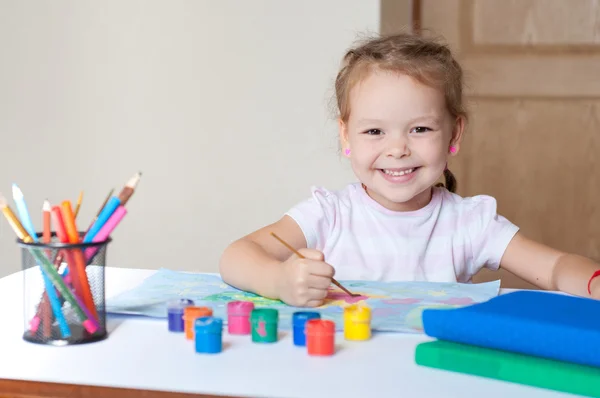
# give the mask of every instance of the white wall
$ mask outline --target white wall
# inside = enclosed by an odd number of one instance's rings
[[[172,0],[58,1],[0,0],[0,190],[13,204],[10,189],[14,181],[23,189],[37,227],[41,228],[41,205],[46,196],[54,205],[64,199],[75,201],[80,190],[86,191],[78,223],[85,229],[111,187],[118,191],[135,170],[144,172],[139,189],[128,205],[129,213],[114,235],[108,258],[110,266],[216,271],[221,252],[230,241],[277,218],[291,206],[309,196],[312,183],[338,188],[355,178],[338,153],[337,132],[328,105],[340,57],[360,33],[379,31],[379,0],[318,0],[186,1]],[[0,277],[20,269],[20,254],[5,218],[0,221]]]

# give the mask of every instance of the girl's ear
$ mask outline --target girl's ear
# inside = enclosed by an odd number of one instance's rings
[[[349,143],[347,127],[346,122],[345,124],[343,120],[339,119],[338,120],[339,135],[340,141],[340,145],[342,149],[342,152],[346,154],[347,156],[349,153]]]
[[[455,122],[452,134],[452,138],[450,142],[449,151],[451,155],[455,155],[459,152],[460,146],[462,140],[465,127],[465,120],[464,116],[458,116]]]

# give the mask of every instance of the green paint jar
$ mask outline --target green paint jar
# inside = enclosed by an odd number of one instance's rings
[[[278,333],[278,312],[276,309],[268,308],[254,308],[251,313],[250,320],[252,328],[251,333],[252,341],[258,343],[272,343],[277,341]]]

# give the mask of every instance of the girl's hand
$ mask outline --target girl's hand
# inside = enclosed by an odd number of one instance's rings
[[[323,253],[317,250],[309,249],[301,249],[297,251],[307,258],[303,259],[293,255],[287,260],[281,264],[280,271],[277,280],[277,291],[279,299],[289,305],[300,307],[316,307],[322,305],[326,296],[335,272],[332,266],[324,262],[324,257]]]

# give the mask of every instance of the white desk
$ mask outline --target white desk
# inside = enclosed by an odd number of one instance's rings
[[[293,346],[290,334],[270,345],[252,343],[249,336],[230,336],[224,331],[224,351],[217,355],[201,355],[194,352],[193,342],[186,340],[182,334],[168,333],[166,321],[139,317],[108,316],[109,338],[101,342],[77,346],[54,347],[31,344],[22,340],[23,318],[21,305],[22,275],[17,273],[0,280],[0,314],[2,321],[0,332],[0,379],[13,379],[33,381],[218,395],[266,397],[378,397],[458,397],[503,397],[570,397],[574,396],[530,387],[418,366],[414,361],[415,345],[431,339],[423,335],[377,334],[368,342],[347,342],[342,335],[335,336],[339,350],[333,357],[317,358],[308,356],[303,349]],[[155,271],[130,269],[108,268],[106,286],[108,297],[134,286]]]

